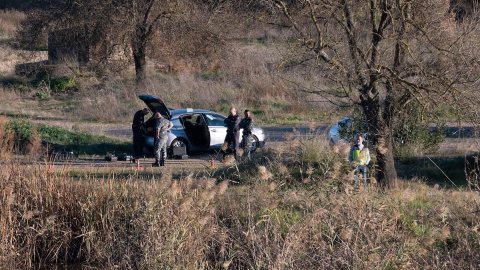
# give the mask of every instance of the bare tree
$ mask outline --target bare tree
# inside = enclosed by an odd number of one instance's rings
[[[209,29],[207,24],[192,24],[192,15],[203,16],[202,12],[196,13],[191,11],[201,9],[203,3],[199,1],[141,0],[105,0],[100,3],[95,0],[76,1],[70,0],[53,1],[49,0],[31,0],[37,3],[39,8],[35,10],[34,15],[26,22],[23,44],[38,40],[41,33],[46,41],[45,33],[60,29],[74,29],[79,26],[86,26],[89,30],[88,41],[92,46],[92,50],[98,52],[105,60],[113,53],[130,48],[136,72],[137,89],[143,88],[147,75],[146,64],[149,50],[157,50],[152,45],[152,39],[169,40],[178,33],[171,31],[173,27],[177,32],[194,33],[187,36],[197,40],[189,42],[195,43],[196,48],[210,47],[212,43],[219,44],[218,39],[215,34]],[[172,48],[184,49],[184,46],[176,46],[172,44]],[[172,39],[184,44],[185,40]],[[156,42],[161,44],[166,42]]]
[[[394,164],[392,133],[396,117],[400,117],[403,108],[411,102],[418,102],[423,110],[433,112],[441,106],[450,106],[455,109],[471,108],[474,113],[479,98],[474,94],[475,83],[478,79],[478,58],[473,41],[478,34],[475,21],[460,23],[455,22],[455,14],[450,13],[450,0],[303,0],[295,1],[269,0],[278,12],[280,23],[289,25],[297,35],[290,54],[282,65],[285,69],[300,65],[309,67],[308,78],[322,78],[321,85],[305,79],[300,84],[298,78],[291,79],[301,91],[317,94],[324,99],[340,106],[360,106],[365,114],[370,135],[370,141],[374,147],[378,168],[378,180],[384,187],[393,187],[397,176]]]
[[[148,43],[152,38],[162,19],[167,19],[174,14],[180,9],[176,1],[164,0],[130,0],[131,9],[126,9],[125,11],[132,14],[132,24],[133,28],[130,30],[132,51],[135,65],[137,86],[141,88],[144,84],[146,79],[146,56]]]

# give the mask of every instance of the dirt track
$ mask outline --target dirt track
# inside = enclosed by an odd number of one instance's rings
[[[440,146],[440,151],[434,156],[457,156],[469,152],[476,152],[479,148],[479,144],[472,128],[467,127],[460,131],[457,127],[450,126],[447,131],[447,135],[446,139]],[[219,167],[225,166],[221,161],[222,157],[219,153],[213,152],[191,153],[188,159],[184,160],[172,159],[168,159],[165,167],[154,168],[150,165],[155,161],[152,157],[140,160],[140,167],[148,171],[161,171],[167,169],[210,168],[213,157],[214,166]],[[314,128],[302,127],[263,127],[266,137],[266,147],[275,147],[285,142],[287,136],[302,139],[307,139],[315,137],[326,138],[328,128],[332,125],[322,124]],[[55,170],[60,170],[65,166],[75,170],[105,172],[116,170],[134,171],[137,165],[126,161],[121,161],[109,162],[105,161],[104,156],[97,156],[95,157],[81,158],[72,162],[58,161],[53,163],[52,166]],[[55,121],[44,121],[40,120],[34,122],[41,122],[48,125],[59,126],[69,129],[73,127],[78,130],[87,130],[92,133],[98,135],[102,135],[127,141],[131,140],[132,134],[130,125],[126,124],[118,124],[86,123],[81,122],[75,123],[70,123],[70,126],[65,126],[65,122]]]
[[[73,161],[56,161],[51,164],[52,168],[51,169],[55,171],[62,171],[63,169],[83,171],[94,172],[106,172],[115,171],[136,172],[137,164],[130,161],[120,161],[108,162],[101,158],[85,158],[81,157]],[[168,159],[164,167],[151,167],[154,160],[153,158],[141,158],[139,166],[140,164],[141,171],[158,171],[174,169],[178,170],[196,168],[207,168],[211,166],[211,157],[209,160],[206,155],[197,156],[195,155],[186,160]],[[213,164],[218,167],[224,165],[216,159]]]

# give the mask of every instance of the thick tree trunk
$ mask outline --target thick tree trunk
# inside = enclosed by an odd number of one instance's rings
[[[379,138],[378,143],[375,147],[375,151],[376,155],[378,168],[377,169],[377,180],[379,184],[383,187],[388,188],[394,188],[396,184],[397,174],[394,164],[393,147],[393,139],[390,132],[383,132]]]
[[[148,38],[145,24],[139,23],[136,26],[135,31],[132,35],[131,43],[133,54],[135,67],[136,77],[136,87],[137,87],[136,91],[141,91],[145,88],[147,75],[146,66],[146,60],[147,40]]]
[[[381,106],[376,94],[374,99],[370,99],[361,97],[361,105],[366,116],[370,139],[369,142],[371,143],[369,147],[372,152],[375,152],[376,156],[377,168],[376,167],[377,180],[380,185],[385,188],[391,188],[395,187],[397,175],[394,163],[393,149],[392,124],[392,115],[389,110],[390,108],[384,108],[384,113],[381,113]]]
[[[145,46],[141,45],[136,45],[138,46],[132,45],[133,50],[133,54],[135,66],[137,91],[138,90],[140,90],[145,87],[147,74],[146,69],[146,50]]]

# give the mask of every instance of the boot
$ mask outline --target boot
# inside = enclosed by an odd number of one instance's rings
[[[152,163],[152,167],[159,167],[160,165],[158,159],[157,160],[156,158],[155,163]]]
[[[163,148],[161,151],[160,166],[165,166],[165,153]]]

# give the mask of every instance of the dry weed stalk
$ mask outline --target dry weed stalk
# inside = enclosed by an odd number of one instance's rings
[[[225,267],[243,269],[251,267],[279,269],[374,269],[390,265],[394,268],[408,267],[419,269],[427,267],[438,268],[453,264],[465,269],[478,261],[480,217],[472,214],[478,212],[480,197],[475,191],[437,190],[420,183],[401,181],[396,190],[382,190],[372,187],[367,194],[344,195],[346,183],[339,181],[312,181],[309,190],[297,182],[286,185],[271,176],[269,181],[256,181],[249,185],[229,185],[229,181],[225,180],[217,184],[215,178],[197,177],[191,174],[184,178],[166,175],[159,179],[147,176],[147,181],[113,174],[102,177],[88,174],[80,179],[69,178],[67,170],[52,174],[46,173],[43,166],[24,166],[0,162],[0,268],[32,268],[40,262],[76,262],[122,268],[216,268]],[[329,165],[333,174],[343,178],[340,161],[336,160]],[[258,166],[258,177],[269,173],[266,166]],[[312,165],[305,171],[313,176],[320,172]],[[288,167],[284,170],[298,170],[298,166]]]
[[[222,162],[226,165],[230,165],[234,163],[235,159],[234,155],[227,155],[223,158]]]
[[[258,175],[261,180],[267,180],[273,176],[271,172],[269,172],[265,166],[258,166]]]

